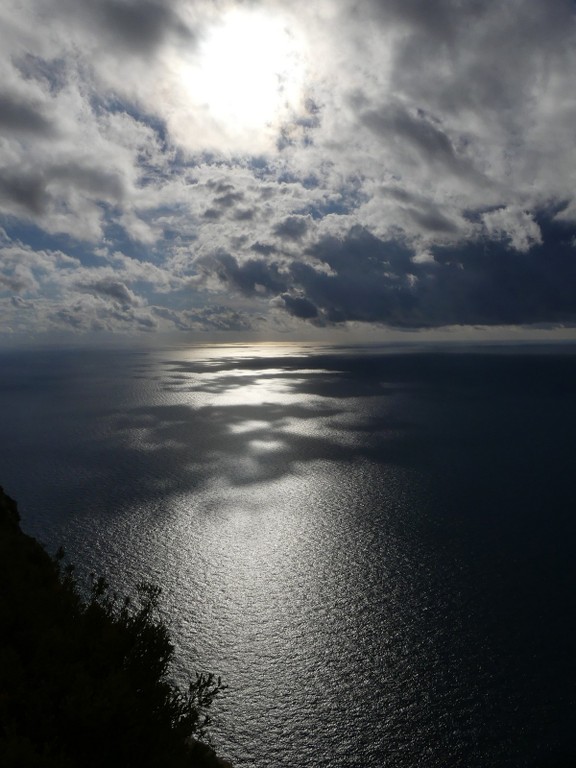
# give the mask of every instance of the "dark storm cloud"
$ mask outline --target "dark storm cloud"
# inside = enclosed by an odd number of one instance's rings
[[[306,298],[296,297],[286,293],[280,297],[283,299],[285,307],[289,314],[302,319],[307,319],[309,320],[318,317],[318,310],[316,306]]]
[[[434,260],[414,262],[409,250],[395,243],[380,240],[361,228],[353,228],[345,239],[324,238],[310,249],[311,255],[331,268],[330,272],[315,269],[307,263],[294,261],[280,273],[276,264],[253,260],[244,266],[228,256],[225,278],[229,285],[245,293],[253,293],[256,280],[271,292],[276,289],[286,311],[291,315],[316,322],[338,323],[352,321],[387,324],[391,326],[409,328],[461,324],[478,325],[576,322],[576,252],[567,229],[549,221],[540,223],[547,235],[546,244],[535,246],[527,254],[485,241],[454,248],[436,248]]]
[[[151,0],[94,0],[85,4],[89,14],[98,22],[103,30],[133,53],[141,54],[149,53],[161,45],[169,34],[175,34],[191,41],[194,35],[184,24],[167,2],[155,2]]]
[[[420,227],[427,232],[436,233],[457,233],[458,225],[444,214],[437,205],[424,197],[399,187],[385,187],[380,191],[383,197],[399,203],[402,210]]]
[[[452,234],[457,232],[458,228],[454,222],[449,219],[433,206],[427,206],[423,209],[409,207],[404,209],[408,215],[416,224],[424,230],[430,233],[441,233]]]
[[[562,59],[570,49],[573,26],[574,4],[569,0],[552,0],[544,4],[539,0],[523,0],[514,6],[479,0],[463,3],[453,0],[434,0],[430,2],[381,2],[374,0],[375,18],[385,25],[395,21],[404,24],[405,32],[394,51],[393,78],[397,90],[415,99],[434,103],[436,108],[456,113],[463,108],[492,112],[499,126],[507,122],[516,123],[535,95],[534,86],[540,77],[546,79],[555,66],[562,66]],[[520,122],[517,129],[522,132]]]
[[[373,260],[368,259],[362,241],[371,238],[365,233],[353,232],[343,241],[325,240],[314,247],[315,255],[333,266],[335,275],[313,272],[304,265],[295,265],[292,272],[308,298],[332,317],[339,315],[343,319],[386,323],[397,326],[413,327],[452,324],[514,324],[571,321],[576,320],[576,295],[573,290],[576,279],[576,262],[573,246],[558,237],[558,229],[551,226],[548,242],[525,253],[486,242],[450,248],[436,248],[434,262],[413,263],[407,257],[403,266],[401,249],[395,259],[389,259],[390,271],[384,273],[381,265],[386,263],[388,249],[399,250],[390,243],[372,242]]]
[[[0,133],[7,131],[50,137],[54,132],[53,124],[42,113],[41,109],[37,105],[28,102],[14,94],[5,92],[0,94]]]
[[[256,213],[255,209],[249,208],[245,208],[241,209],[237,209],[234,213],[233,217],[235,220],[240,222],[245,221],[250,221],[254,218]]]
[[[310,248],[310,252],[321,261],[329,265],[335,273],[354,272],[360,272],[370,278],[379,279],[386,274],[403,274],[409,272],[412,268],[412,253],[410,249],[399,243],[381,240],[362,227],[354,225],[344,239],[332,237],[325,237]]]
[[[219,196],[214,199],[214,204],[226,209],[233,207],[238,203],[243,201],[244,197],[244,193],[230,191],[225,194]]]
[[[276,294],[280,293],[286,289],[285,279],[281,274],[277,265],[256,259],[250,259],[246,262],[241,264],[230,254],[223,253],[199,263],[200,267],[210,273],[215,274],[223,282],[238,290],[245,295],[250,296],[262,292]]]
[[[274,234],[283,239],[291,241],[300,241],[305,235],[309,226],[309,222],[306,217],[298,216],[289,216],[275,226],[273,230]]]
[[[571,243],[571,235],[574,229],[542,218],[539,222],[544,235],[543,242],[524,253],[492,243],[471,244],[463,248],[435,249],[435,259],[440,268],[435,289],[424,306],[434,317],[441,318],[443,313],[451,313],[454,322],[475,324],[576,323],[576,294],[573,289],[576,284],[576,251]]]
[[[415,299],[410,279],[412,268],[409,251],[391,242],[382,242],[360,227],[354,227],[344,241],[334,238],[324,238],[311,249],[314,256],[332,269],[330,273],[313,269],[309,264],[297,262],[292,265],[291,273],[296,286],[300,287],[308,299],[323,311],[330,322],[344,322],[348,320],[386,322],[395,325],[403,325],[414,312]]]
[[[90,283],[78,284],[78,288],[89,292],[95,294],[112,299],[115,302],[125,307],[138,306],[141,304],[141,300],[122,282],[109,278]]]
[[[390,104],[377,109],[362,110],[359,115],[360,122],[383,141],[393,141],[400,145],[404,145],[415,153],[418,159],[427,165],[434,165],[457,176],[468,177],[480,177],[468,159],[459,155],[452,140],[445,131],[420,109],[413,113],[400,104]]]
[[[15,57],[13,63],[17,71],[21,73],[26,80],[31,81],[35,81],[44,89],[46,94],[50,96],[55,96],[65,87],[68,80],[68,76],[66,62],[61,58],[52,59],[48,60],[32,52],[29,52]],[[39,107],[35,103],[32,102],[28,105],[35,109]]]
[[[251,244],[251,250],[263,256],[269,256],[276,252],[275,246],[269,244],[265,244],[258,242]]]
[[[28,214],[41,215],[46,211],[50,198],[45,188],[45,180],[40,176],[35,176],[25,172],[19,172],[3,169],[0,175],[0,201],[10,209],[15,207]]]
[[[2,169],[0,176],[0,202],[8,211],[22,213],[33,217],[45,215],[54,204],[55,185],[66,195],[74,195],[79,192],[97,199],[112,202],[120,201],[124,195],[124,184],[117,173],[86,166],[71,161],[33,171],[19,168]]]
[[[102,199],[106,199],[116,201],[122,198],[125,190],[123,181],[119,174],[113,171],[105,170],[76,163],[72,161],[71,162],[54,166],[48,170],[49,179],[62,181]]]
[[[353,3],[353,14],[365,19],[367,13],[372,21],[387,26],[401,27],[404,41],[419,40],[431,48],[450,50],[457,44],[460,37],[466,29],[481,25],[483,18],[493,12],[496,4],[488,0],[468,0],[464,2],[457,0],[364,0]],[[529,0],[528,5],[535,1]]]
[[[319,317],[321,311],[324,319],[330,322],[343,322],[347,320],[375,320],[405,316],[413,300],[409,288],[409,279],[406,272],[410,264],[410,252],[392,243],[383,243],[361,228],[354,228],[344,243],[335,238],[326,238],[311,249],[311,253],[320,261],[331,268],[331,274],[315,269],[307,263],[294,261],[280,270],[278,263],[252,259],[241,265],[231,256],[219,257],[215,271],[219,278],[246,295],[254,295],[256,284],[263,286],[269,294],[275,293],[279,295],[286,310],[294,316],[313,320]]]
[[[250,207],[239,207],[245,200],[245,193],[240,191],[235,191],[234,186],[229,184],[219,184],[216,188],[220,194],[213,198],[210,207],[207,208],[202,215],[206,220],[218,221],[224,216],[228,216],[234,220],[239,221],[248,221],[253,219],[256,211]]]

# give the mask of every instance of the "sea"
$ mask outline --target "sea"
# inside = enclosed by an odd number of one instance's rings
[[[172,677],[182,686],[199,671],[213,671],[229,686],[212,708],[211,740],[218,753],[239,768],[565,768],[576,765],[576,352],[574,346],[345,346],[229,344],[149,349],[34,349],[0,351],[0,484],[18,501],[24,530],[39,539],[50,553],[63,546],[81,582],[92,572],[106,576],[114,589],[126,595],[145,579],[162,587],[160,610],[176,646]]]

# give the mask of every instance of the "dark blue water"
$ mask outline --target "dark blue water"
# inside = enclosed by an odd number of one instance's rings
[[[576,358],[569,349],[435,350],[399,349],[372,351],[302,347],[218,347],[150,352],[78,351],[3,352],[0,356],[0,483],[19,500],[25,528],[54,550],[62,543],[81,572],[105,572],[117,588],[127,590],[144,577],[164,587],[163,608],[177,645],[176,677],[183,679],[196,668],[221,672],[231,689],[214,712],[214,743],[237,766],[335,766],[528,767],[576,764],[576,604],[575,512]]]

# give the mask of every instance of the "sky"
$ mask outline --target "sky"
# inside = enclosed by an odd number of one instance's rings
[[[110,336],[205,338],[336,338],[340,333],[365,338],[481,334],[541,334],[556,338],[576,337],[576,4],[568,0],[238,0],[2,0],[0,16],[0,341]]]

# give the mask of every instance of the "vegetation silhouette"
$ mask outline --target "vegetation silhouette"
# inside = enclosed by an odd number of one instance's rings
[[[37,541],[21,532],[16,503],[0,489],[0,617],[3,629],[0,639],[0,764],[6,768],[95,768],[121,766],[144,768],[221,768],[227,765],[202,740],[209,722],[207,709],[226,686],[212,674],[197,674],[184,691],[171,682],[169,673],[174,651],[166,625],[158,618],[157,609],[161,588],[141,583],[134,599],[111,593],[105,578],[92,578],[89,596],[83,599],[75,580],[73,567],[64,565],[62,550],[51,559]]]

